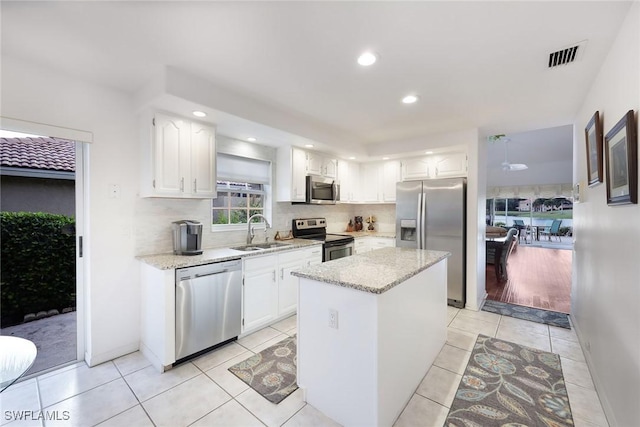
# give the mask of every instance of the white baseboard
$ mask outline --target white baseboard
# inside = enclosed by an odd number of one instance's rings
[[[133,352],[138,351],[139,347],[139,342],[134,342],[117,348],[100,354],[92,354],[89,352],[85,351],[85,361],[89,367],[92,367],[100,364],[117,358]]]
[[[571,316],[571,324],[573,328],[575,328],[577,337],[590,373],[596,391],[604,412],[606,418],[609,425],[614,426],[619,425],[615,419],[615,414],[611,405],[606,395],[602,391],[604,388],[595,368],[594,367],[590,352],[585,350],[585,345],[583,344],[586,340],[584,339],[580,330],[580,327],[577,323],[575,317]]]

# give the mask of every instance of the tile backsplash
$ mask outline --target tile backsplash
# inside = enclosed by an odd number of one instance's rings
[[[147,198],[138,198],[136,204],[136,219],[135,234],[137,255],[145,255],[171,252],[173,247],[171,231],[171,222],[183,219],[197,220],[203,223],[203,248],[229,247],[244,244],[246,237],[246,231],[211,231],[211,200]],[[327,230],[334,233],[346,230],[348,222],[357,215],[366,218],[371,215],[376,219],[374,226],[377,231],[390,232],[395,231],[395,204],[342,204],[325,206],[313,205],[296,205],[286,202],[275,202],[273,206],[272,219],[272,228],[266,231],[271,241],[277,231],[287,231],[291,229],[291,221],[295,218],[324,217],[327,219]],[[256,239],[262,239],[259,233]],[[364,229],[368,228],[365,222]]]

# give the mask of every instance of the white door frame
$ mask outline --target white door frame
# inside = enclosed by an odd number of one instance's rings
[[[84,360],[85,350],[86,324],[85,319],[87,319],[85,307],[88,305],[85,297],[88,284],[85,275],[85,271],[89,271],[88,266],[89,255],[87,234],[88,226],[88,209],[89,184],[88,176],[89,144],[76,141],[75,144],[76,149],[75,194],[75,203],[76,253],[76,326],[77,330],[76,361]]]
[[[75,196],[76,248],[76,324],[77,350],[76,361],[84,360],[86,341],[87,327],[89,316],[86,311],[88,304],[86,298],[88,294],[89,278],[89,252],[88,247],[89,213],[89,146],[93,139],[93,133],[86,131],[60,127],[47,124],[0,116],[0,128],[17,132],[61,138],[74,141],[76,149]],[[80,251],[82,245],[82,257]]]

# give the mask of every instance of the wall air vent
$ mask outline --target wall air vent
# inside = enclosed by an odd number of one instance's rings
[[[578,43],[561,49],[557,51],[553,52],[549,54],[548,64],[548,68],[554,68],[562,65],[566,65],[574,62],[582,58],[586,45],[587,41],[585,40]]]

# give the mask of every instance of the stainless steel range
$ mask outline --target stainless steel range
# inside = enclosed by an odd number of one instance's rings
[[[327,234],[326,229],[326,218],[307,218],[305,219],[292,219],[292,230],[294,238],[299,238],[323,241],[323,262],[329,261],[340,258],[353,255],[354,247],[354,238],[351,236],[332,234]]]

